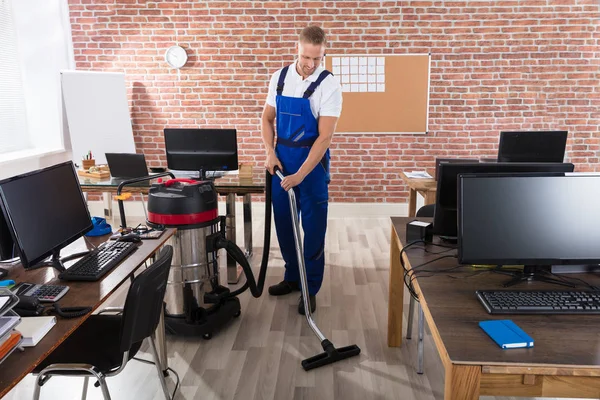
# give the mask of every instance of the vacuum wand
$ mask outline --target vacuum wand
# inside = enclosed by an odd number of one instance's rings
[[[308,284],[307,280],[303,249],[299,227],[299,221],[294,190],[291,189],[287,191],[289,197],[295,243],[300,275],[302,296],[304,305],[305,315],[309,326],[319,339],[325,352],[302,361],[302,366],[306,371],[359,355],[361,350],[357,345],[353,345],[337,349],[321,332],[312,318],[309,300]],[[275,166],[275,172],[282,181],[285,178],[279,168]]]

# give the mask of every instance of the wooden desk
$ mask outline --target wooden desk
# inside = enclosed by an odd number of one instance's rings
[[[174,233],[176,229],[168,229],[159,239],[143,241],[139,248],[100,280],[95,282],[82,282],[62,281],[57,278],[58,272],[50,267],[45,267],[35,270],[25,271],[20,264],[10,267],[6,267],[9,271],[8,278],[19,282],[40,283],[66,285],[71,288],[58,302],[62,307],[85,306],[92,306],[94,311],[149,258],[155,254]],[[0,399],[41,362],[85,321],[92,313],[80,318],[66,319],[57,316],[57,323],[35,347],[28,347],[22,352],[17,351],[10,355],[0,366]],[[61,254],[66,255],[85,250],[86,246],[83,239],[80,239],[61,251]],[[108,239],[109,235],[98,238],[90,238],[93,243],[98,244]]]
[[[265,190],[264,180],[265,170],[255,169],[251,180],[239,178],[239,175],[226,175],[214,180],[215,189],[219,195],[226,195],[226,230],[228,239],[236,244],[236,196],[243,196],[243,210],[245,253],[247,257],[251,257],[253,253],[251,200],[252,194],[262,194]],[[116,194],[119,182],[111,179],[98,179],[79,176],[79,181],[82,191],[86,193],[102,193],[104,200],[104,213],[106,218],[112,218],[112,195]],[[233,258],[228,255],[227,260],[227,280],[230,285],[238,282],[243,269],[238,266]],[[123,192],[147,195],[149,191],[150,185],[138,185],[125,186]]]
[[[414,283],[428,325],[445,369],[445,400],[477,400],[480,395],[501,396],[600,398],[600,315],[526,315],[494,316],[487,314],[475,296],[475,289],[487,290],[501,289],[501,284],[507,280],[508,276],[485,272],[472,276],[473,269],[465,267],[468,273],[451,272],[462,279],[451,279],[445,274],[435,274],[430,277],[418,277]],[[388,326],[388,346],[395,347],[402,345],[403,271],[399,257],[405,238],[405,225],[410,219],[395,216],[392,220],[391,237]],[[479,327],[478,321],[493,319],[511,319],[535,339],[535,347],[528,349],[501,350]],[[405,265],[409,268],[441,256],[430,254],[416,247],[407,249],[403,255]],[[456,258],[447,258],[427,265],[428,270],[451,268],[457,265]],[[538,282],[522,284],[514,289],[540,289],[561,290],[561,287]],[[583,279],[594,285],[600,285],[600,277],[592,274],[578,275],[571,276]]]
[[[414,217],[416,214],[416,194],[419,193],[425,198],[424,204],[426,205],[435,203],[435,198],[437,183],[433,178],[410,178],[406,176],[404,172],[400,172],[400,176],[403,181],[409,188],[409,206],[408,217]]]

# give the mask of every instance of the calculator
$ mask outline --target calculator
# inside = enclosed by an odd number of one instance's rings
[[[69,288],[68,286],[58,285],[52,285],[36,284],[21,282],[10,289],[18,296],[29,296],[36,297],[41,302],[56,302],[68,292]]]

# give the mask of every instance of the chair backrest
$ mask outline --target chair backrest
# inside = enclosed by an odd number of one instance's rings
[[[134,279],[129,289],[124,306],[122,318],[120,348],[121,352],[129,351],[134,343],[139,342],[152,335],[157,328],[163,305],[169,271],[173,254],[173,247],[167,244],[160,252],[156,261]]]

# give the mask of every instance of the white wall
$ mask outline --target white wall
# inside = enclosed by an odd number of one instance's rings
[[[70,149],[63,146],[68,140],[68,132],[63,116],[60,86],[60,70],[75,68],[67,0],[11,0],[17,34],[17,44],[25,94],[28,132],[36,149],[0,155],[0,179],[12,176],[70,159]]]

